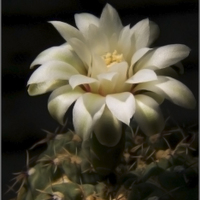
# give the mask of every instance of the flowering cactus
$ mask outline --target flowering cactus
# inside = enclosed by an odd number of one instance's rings
[[[181,136],[181,128],[175,131],[163,132],[166,125],[159,106],[166,99],[185,108],[194,108],[196,103],[193,94],[185,85],[175,79],[178,72],[182,72],[183,68],[180,62],[189,55],[190,49],[185,45],[177,44],[154,48],[149,47],[158,35],[159,30],[157,25],[147,19],[142,20],[132,27],[128,26],[123,26],[117,12],[111,5],[107,4],[99,18],[87,13],[74,15],[77,29],[68,24],[57,21],[50,22],[67,42],[62,45],[50,48],[40,53],[32,63],[31,68],[40,65],[33,73],[28,82],[28,93],[33,96],[52,91],[48,101],[48,109],[50,113],[61,125],[64,121],[64,116],[70,106],[75,102],[73,109],[73,123],[75,131],[53,134],[38,143],[47,142],[48,146],[46,151],[41,154],[32,168],[27,171],[25,178],[19,172],[16,181],[23,180],[19,190],[17,200],[52,199],[58,200],[73,199],[87,200],[94,199],[102,200],[106,199],[113,200],[121,199],[125,200],[176,199],[180,198],[186,200],[192,194],[196,194],[198,190],[195,186],[188,186],[197,175],[196,162],[188,152],[195,150],[192,146],[196,136],[189,131]],[[140,132],[131,122],[132,117],[139,126]],[[128,126],[133,130],[131,135],[124,125]],[[187,192],[181,194],[180,188]],[[155,185],[155,177],[159,180]],[[176,181],[170,186],[175,177]]]

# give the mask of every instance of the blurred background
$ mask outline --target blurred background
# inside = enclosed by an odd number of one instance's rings
[[[61,45],[64,41],[55,29],[47,22],[53,20],[59,20],[74,25],[74,14],[84,12],[91,13],[99,17],[105,4],[109,3],[118,10],[119,14],[124,25],[130,24],[133,25],[144,18],[148,18],[158,24],[160,31],[160,36],[153,46],[160,46],[179,43],[187,45],[191,48],[191,52],[188,58],[183,61],[185,72],[179,79],[189,87],[195,96],[198,102],[198,6],[198,0],[109,0],[111,1],[99,0],[94,1],[88,0],[2,0],[2,199],[10,199],[15,196],[15,192],[10,192],[4,196],[5,191],[15,182],[9,181],[14,177],[12,173],[21,171],[26,169],[26,150],[30,148],[34,143],[41,139],[46,135],[42,129],[52,132],[60,125],[52,119],[47,110],[47,102],[49,94],[33,97],[28,96],[27,91],[26,83],[33,71],[29,69],[30,64],[40,52],[52,46]],[[187,110],[174,105],[165,101],[162,107],[165,116],[170,116],[174,118],[177,123],[189,125],[198,123],[198,104],[195,110]],[[31,150],[29,154],[33,155],[43,150],[45,146]]]

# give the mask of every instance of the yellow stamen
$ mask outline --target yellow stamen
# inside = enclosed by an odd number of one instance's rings
[[[112,64],[116,63],[119,63],[123,61],[124,60],[123,55],[124,54],[118,54],[116,50],[111,54],[110,52],[109,52],[102,56],[103,60],[104,58],[105,64],[108,66],[106,67],[110,67]]]

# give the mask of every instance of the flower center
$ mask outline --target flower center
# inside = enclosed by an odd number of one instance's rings
[[[102,56],[102,57],[104,60],[108,68],[113,64],[115,63],[119,63],[123,61],[124,60],[123,55],[124,54],[118,54],[116,50],[111,54],[110,52],[109,52]]]

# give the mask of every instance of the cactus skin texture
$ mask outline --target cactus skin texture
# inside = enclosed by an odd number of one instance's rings
[[[198,199],[198,155],[197,151],[198,143],[197,127],[179,127],[171,128],[173,124],[166,126],[163,132],[150,137],[145,135],[132,121],[132,129],[128,128],[125,130],[121,139],[117,145],[113,147],[107,147],[100,144],[94,134],[88,141],[82,142],[80,137],[70,130],[54,134],[47,132],[48,139],[41,140],[47,142],[47,148],[28,168],[26,172],[17,173],[15,179],[16,181],[11,188],[13,189],[17,183],[20,185],[17,194],[16,200],[175,200],[179,199],[184,200],[194,200]]]

